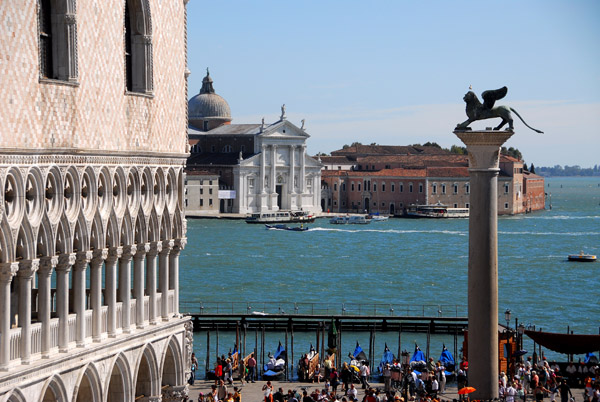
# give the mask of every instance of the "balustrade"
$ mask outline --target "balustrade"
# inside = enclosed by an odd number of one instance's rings
[[[31,354],[34,355],[40,354],[42,351],[42,323],[37,323],[31,324]]]
[[[92,337],[93,329],[93,310],[86,310],[85,313],[85,330],[86,338],[88,338]]]
[[[150,296],[144,296],[144,321],[147,322],[149,321],[149,314],[150,314],[149,310],[150,300]]]
[[[20,359],[21,355],[21,338],[22,332],[20,327],[16,328],[10,328],[10,360]]]

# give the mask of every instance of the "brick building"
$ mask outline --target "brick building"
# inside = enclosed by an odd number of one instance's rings
[[[469,208],[470,187],[467,155],[453,154],[435,147],[399,146],[370,146],[361,145],[332,152],[332,156],[320,156],[323,165],[321,206],[324,211],[337,212],[377,212],[385,214],[401,215],[410,204],[425,205],[442,204],[452,208]],[[544,178],[523,170],[523,162],[511,157],[502,155],[500,161],[501,171],[498,180],[498,210],[500,215],[521,213],[544,209]]]

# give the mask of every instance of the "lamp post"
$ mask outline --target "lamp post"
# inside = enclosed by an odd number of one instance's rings
[[[505,320],[507,324],[506,327],[506,331],[509,332],[510,330],[509,326],[511,315],[511,311],[510,309],[506,309],[504,314],[505,316]]]

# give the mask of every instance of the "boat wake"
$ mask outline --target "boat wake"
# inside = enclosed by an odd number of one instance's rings
[[[311,231],[316,232],[316,231],[333,232],[361,233],[382,233],[405,234],[444,234],[464,236],[468,235],[467,231],[436,230],[404,230],[388,229],[384,230],[378,229],[345,229],[337,228],[315,227],[311,227]]]
[[[535,232],[529,231],[517,232],[503,231],[499,231],[498,234],[503,235],[526,235],[531,236],[529,235],[548,236],[570,236],[574,237],[583,236],[593,236],[600,235],[600,232]]]

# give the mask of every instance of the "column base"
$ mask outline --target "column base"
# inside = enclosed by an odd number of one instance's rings
[[[110,338],[114,338],[113,339],[117,337],[117,334],[108,334],[109,339]]]
[[[146,324],[137,324],[136,327],[138,329],[144,329],[146,326]]]
[[[102,339],[100,336],[96,336],[92,338],[92,341],[95,343],[100,343]]]
[[[161,317],[162,321],[164,322],[168,322],[170,319],[170,317]]]
[[[58,351],[60,352],[58,353],[67,353],[69,352],[69,348],[67,347],[65,348],[59,347]]]

